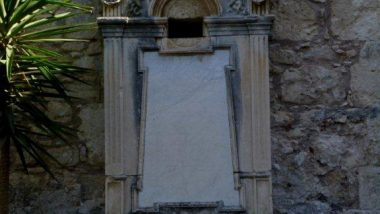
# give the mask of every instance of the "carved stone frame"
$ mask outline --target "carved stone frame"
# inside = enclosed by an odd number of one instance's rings
[[[139,95],[141,89],[136,81],[138,77],[138,54],[140,47],[152,47],[157,49],[157,42],[165,38],[167,26],[167,19],[155,17],[149,18],[139,18],[113,17],[103,17],[98,19],[104,38],[105,106],[106,134],[106,213],[115,214],[129,213],[136,210],[137,198],[134,192],[141,184],[139,169],[139,150],[141,118],[139,107],[141,103]],[[235,175],[240,183],[240,195],[242,206],[248,214],[268,214],[272,213],[270,120],[269,71],[268,43],[273,17],[266,15],[268,2],[266,1],[251,7],[257,9],[259,16],[249,17],[205,17],[204,22],[208,31],[208,36],[212,41],[213,46],[219,46],[228,45],[234,49],[235,65],[236,71],[241,76],[238,91],[242,104],[234,107],[236,119],[238,121],[237,134],[238,171]],[[199,206],[219,208],[220,204],[200,204]],[[165,204],[165,206],[189,206],[174,204]],[[115,12],[121,7],[115,6]],[[125,0],[118,5],[125,4]]]

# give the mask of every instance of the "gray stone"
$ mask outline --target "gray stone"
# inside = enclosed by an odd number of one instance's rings
[[[296,64],[298,61],[299,60],[297,55],[294,51],[290,50],[282,49],[278,46],[273,46],[275,47],[271,47],[271,58],[273,62],[280,63],[290,65]]]
[[[298,205],[294,208],[289,210],[288,214],[323,214],[330,213],[331,211],[331,209],[329,205],[328,204],[317,201],[309,203]]]
[[[360,208],[364,210],[380,210],[380,167],[363,167],[365,168],[360,168],[359,173],[359,179],[360,189],[359,193],[360,203]]]
[[[282,98],[284,101],[296,104],[308,104],[321,102],[326,103],[332,103],[342,101],[345,97],[345,90],[342,84],[341,78],[341,71],[334,69],[328,69],[325,67],[314,65],[305,65],[300,68],[296,69],[290,69],[286,70],[282,76],[281,87]]]
[[[345,211],[344,214],[380,214],[380,211],[377,211],[373,210],[375,211],[367,210],[347,210],[349,211]]]
[[[335,58],[335,54],[331,48],[327,45],[316,45],[318,46],[313,46],[313,47],[305,51],[302,55],[303,58],[307,60],[312,60],[313,62],[320,61],[327,61],[334,60]]]
[[[342,158],[342,155],[346,152],[347,146],[342,138],[338,136],[334,135],[320,135],[315,143],[316,143],[316,148],[318,152],[319,160],[322,163],[330,166],[333,167],[340,165],[340,162]]]
[[[82,42],[67,42],[63,44],[61,48],[63,49],[61,50],[68,51],[81,51],[86,47],[86,43]]]
[[[310,40],[318,34],[318,29],[319,29],[317,21],[318,21],[316,13],[313,8],[311,4],[306,1],[292,0],[279,0],[274,6],[273,13],[276,17],[276,21],[274,27],[274,37],[277,39],[300,40]]]
[[[380,2],[377,0],[333,0],[331,6],[332,13],[331,24],[331,29],[333,34],[344,40],[353,40],[357,39],[362,40],[379,40],[380,38],[379,24],[378,21],[380,18]]]
[[[352,73],[351,84],[353,96],[354,96],[355,104],[363,106],[373,105],[380,102],[380,63],[379,59],[380,55],[380,42],[367,42],[361,51],[359,61],[355,64],[351,68]]]
[[[295,163],[298,167],[300,166],[304,163],[307,156],[307,153],[306,152],[302,152],[298,154],[294,157],[294,161]]]
[[[50,101],[48,105],[48,110],[49,108],[48,114],[51,119],[65,123],[71,122],[73,114],[72,106],[65,102],[60,102]]]
[[[79,163],[79,153],[78,148],[74,147],[70,147],[66,146],[68,147],[62,147],[50,149],[48,151],[55,157],[56,157],[59,162],[65,166],[73,166]]]
[[[86,152],[86,156],[88,156],[89,163],[95,165],[104,163],[104,110],[103,105],[99,104],[95,104],[88,106],[83,106],[79,115],[82,121],[80,128],[79,126],[80,132],[80,138],[86,142],[85,144],[87,149]]]

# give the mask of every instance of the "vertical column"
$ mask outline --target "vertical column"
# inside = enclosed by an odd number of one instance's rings
[[[243,182],[245,185],[246,205],[250,213],[257,214],[269,214],[273,212],[272,199],[271,168],[271,149],[270,126],[270,98],[269,75],[268,37],[270,25],[263,23],[263,19],[250,26],[251,35],[249,39],[250,45],[250,61],[251,93],[251,124],[252,154],[251,158],[252,164],[252,172],[242,176]]]
[[[136,49],[137,39],[128,39],[122,38],[122,32],[119,28],[111,34],[109,30],[106,34],[103,27],[104,41],[104,74],[105,124],[105,154],[106,192],[106,213],[114,214],[123,213],[132,209],[132,186],[136,183],[138,155],[138,136],[137,134],[138,128],[135,81],[136,69]]]
[[[252,133],[253,153],[252,160],[253,170],[256,172],[267,172],[271,170],[271,159],[270,136],[270,104],[269,81],[268,35],[266,35],[250,35],[251,51],[251,103],[252,113],[251,117],[252,125]]]
[[[123,174],[123,154],[122,156],[123,146],[121,139],[123,139],[120,121],[116,118],[120,118],[120,107],[123,98],[120,89],[122,87],[120,84],[120,79],[122,79],[122,62],[121,58],[122,52],[121,47],[122,41],[121,37],[110,37],[104,39],[104,91],[105,113],[105,159],[106,187],[106,213],[122,213],[123,209],[124,182],[121,178]]]
[[[154,37],[162,37],[164,33],[164,23],[166,23],[166,19],[158,19],[115,17],[100,17],[97,22],[101,28],[104,40],[104,83],[105,117],[105,144],[106,202],[106,214],[118,214],[131,213],[138,203],[137,199],[135,196],[141,175],[138,174],[139,152],[139,119],[140,87],[136,77],[138,66],[137,52],[139,44],[143,40],[147,43],[155,44]]]
[[[123,78],[122,69],[122,49],[121,51],[122,42],[122,38],[106,38],[104,41],[104,73],[104,89],[105,111],[105,138],[106,160],[106,175],[123,175],[123,154],[122,156],[123,146],[121,142],[123,137],[122,120],[120,120],[122,112],[121,112],[123,101],[123,94],[122,90],[123,86],[121,82]]]

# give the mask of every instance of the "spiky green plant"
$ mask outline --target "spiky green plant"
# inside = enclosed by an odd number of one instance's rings
[[[75,42],[83,42],[83,40],[66,38],[61,37],[64,34],[78,32],[84,30],[92,30],[96,27],[94,23],[56,25],[57,22],[85,13],[91,12],[93,8],[74,3],[70,0],[0,0],[0,213],[8,213],[9,185],[10,146],[14,146],[26,171],[28,167],[26,157],[28,156],[52,175],[47,163],[46,159],[56,160],[38,141],[38,137],[56,137],[62,139],[66,142],[67,136],[76,132],[64,125],[49,118],[46,113],[47,109],[46,105],[49,99],[62,99],[69,103],[71,99],[59,78],[64,77],[77,80],[76,74],[84,71],[85,69],[73,66],[58,52],[42,47],[44,43]]]

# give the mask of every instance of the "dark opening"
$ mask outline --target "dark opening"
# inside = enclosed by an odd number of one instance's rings
[[[187,38],[202,37],[203,35],[203,18],[195,18],[193,19],[169,19],[168,22],[168,37],[171,38]]]

